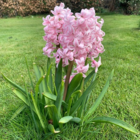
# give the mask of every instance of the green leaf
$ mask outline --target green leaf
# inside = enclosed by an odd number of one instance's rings
[[[66,75],[67,75],[68,68],[68,64],[67,66],[63,67]]]
[[[47,105],[44,107],[49,109],[50,107],[51,109],[52,115],[51,113],[52,116],[53,124],[55,127],[55,128],[59,126],[59,123],[58,123],[60,116],[58,115],[58,111],[55,105]]]
[[[51,107],[55,109],[55,113],[57,114],[57,109],[55,105],[46,105],[45,108],[50,108]]]
[[[53,94],[46,92],[41,94],[45,95],[44,96],[54,101],[56,101],[57,96]]]
[[[96,85],[96,81],[93,81],[90,85],[86,90],[85,92],[84,90],[84,92],[80,98],[75,102],[71,109],[70,114],[71,115],[73,115],[75,113],[82,103],[87,97],[95,86]]]
[[[34,63],[33,62],[33,67],[35,74],[37,82],[38,80],[39,82],[40,76],[41,78],[41,73],[38,66]],[[40,99],[42,95],[41,95],[43,91],[42,83],[41,85],[40,83],[39,87]],[[43,75],[42,74],[42,76],[43,76]]]
[[[61,85],[62,77],[62,59],[61,59],[58,65],[58,67],[56,71],[55,82],[57,92],[59,89],[60,83]]]
[[[28,73],[30,80],[33,92],[34,94],[35,92],[32,80],[31,75],[29,69],[28,63],[26,57],[25,58],[26,65],[27,67]]]
[[[91,71],[87,77],[86,77],[84,81],[84,85],[86,85],[86,84],[95,73],[95,70]]]
[[[44,96],[54,101],[56,101],[57,96],[53,94],[47,92],[42,94],[44,95]],[[62,101],[63,105],[66,109],[67,108],[67,104],[66,103],[63,99]]]
[[[44,92],[48,92],[47,91],[46,79],[44,78],[41,83],[42,87],[42,91]],[[45,75],[43,70],[40,66],[40,70],[41,76]]]
[[[133,133],[137,134],[140,132],[137,130],[129,124],[125,123],[125,122],[114,118],[106,117],[94,117],[96,118],[92,119],[92,122],[99,123],[110,123],[116,125],[125,129]]]
[[[35,118],[35,112],[36,114],[34,107],[32,103],[31,95],[29,94],[27,94],[28,104],[29,102],[29,108],[31,112],[32,117],[33,119],[34,125],[37,131],[38,134],[39,132],[39,128],[37,124],[37,122]],[[25,80],[24,81],[26,93],[28,93],[27,86]]]
[[[85,116],[84,115],[83,121],[86,120],[89,116],[93,114],[93,113],[99,105],[107,90],[109,86],[111,80],[113,76],[114,71],[113,69],[104,87],[102,91],[98,97],[95,102],[92,106],[88,111]]]
[[[74,96],[77,95],[81,94],[81,90],[78,90],[76,91],[71,94],[71,98],[69,99],[68,104],[67,115],[69,115],[72,103]]]
[[[26,91],[21,87],[9,79],[3,74],[2,75],[7,82],[9,82],[9,83],[20,91],[26,94]]]
[[[88,103],[89,97],[90,99],[91,91],[85,99],[84,99],[80,108],[78,111],[78,117],[81,117],[79,118],[83,117],[83,115],[87,109]],[[88,81],[91,77],[93,75],[93,77],[91,81],[91,82],[95,81],[96,75],[96,73],[94,71],[90,73],[88,79]],[[85,86],[84,80],[82,80],[81,85],[81,89],[83,92],[83,86]],[[93,74],[94,73],[94,76]]]
[[[52,73],[52,69],[50,69],[50,73],[47,78],[49,79],[47,82],[47,84],[51,91],[53,91],[53,79],[52,81],[53,78]],[[48,58],[47,65],[47,74],[49,69],[49,68],[51,64],[51,62],[50,58]]]
[[[87,109],[89,102],[88,102],[90,98],[91,94],[91,92],[85,100],[85,105],[84,110],[84,114]],[[92,82],[95,81],[96,75],[98,73],[94,73],[92,80]]]
[[[64,81],[62,81],[61,85],[60,85],[57,97],[55,104],[58,111],[58,114],[61,114],[61,107],[63,98],[64,90]]]
[[[76,75],[75,75],[71,82],[70,83],[68,87],[66,98],[66,102],[68,102],[72,93],[73,93],[80,83],[81,79],[82,80],[83,75],[84,74],[80,73]]]
[[[30,100],[32,99],[29,98],[29,94],[28,96],[28,100],[27,98],[23,93],[17,90],[13,90],[13,91],[17,97],[23,101],[26,105],[30,107],[30,109],[34,111],[35,112],[36,112],[34,106],[32,105]]]
[[[13,90],[13,91],[19,99],[21,99],[25,104],[29,106],[29,102],[26,96],[21,92],[17,90]]]
[[[17,114],[18,115],[28,106],[24,104],[25,105],[20,106],[15,112],[12,116],[10,120],[13,120],[16,116],[17,118]]]
[[[47,70],[46,81],[47,91],[51,93],[53,92],[53,88],[52,90],[53,85],[51,84],[53,84],[52,81],[52,77],[54,77],[50,74],[53,74],[51,72],[51,68],[52,66],[51,63]]]
[[[33,63],[33,67],[35,74],[37,82],[39,80],[41,76],[39,68],[35,63]]]
[[[46,124],[45,126],[46,122],[45,124],[44,121],[40,112],[38,108],[37,103],[36,103],[32,93],[31,92],[31,96],[35,110],[36,113],[40,121],[41,125],[45,132]]]
[[[36,84],[35,89],[35,101],[37,102],[38,99],[39,87],[40,84],[45,77],[45,75],[41,77]]]
[[[53,81],[54,92],[52,92],[56,95],[57,95],[57,91],[55,83],[55,79],[54,78],[52,79]]]
[[[53,125],[51,123],[50,125],[49,123],[48,128],[50,131],[50,132],[55,133],[60,133],[60,130],[59,129],[55,130]]]
[[[70,121],[77,123],[80,123],[81,121],[81,119],[77,117],[73,117]]]
[[[64,123],[62,124],[67,123],[73,119],[73,117],[71,116],[66,116],[62,118],[59,120],[59,123]]]

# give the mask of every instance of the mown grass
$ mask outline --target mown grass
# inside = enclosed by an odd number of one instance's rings
[[[106,51],[102,55],[102,65],[99,69],[98,74],[98,84],[92,95],[88,108],[94,102],[101,90],[104,85],[107,78],[112,69],[116,70],[111,84],[102,102],[98,108],[93,116],[107,116],[117,118],[123,120],[128,123],[132,125],[140,131],[140,60],[140,30],[137,30],[140,16],[107,15],[100,15],[105,21],[103,28],[106,34],[104,38],[103,44]],[[39,65],[45,67],[46,63],[46,57],[42,53],[42,48],[46,45],[42,38],[44,34],[42,23],[42,16],[37,16],[33,18],[29,17],[23,18],[18,18],[0,19],[0,72],[4,73],[9,78],[17,83],[22,86],[24,85],[23,78],[22,79],[21,74],[30,88],[25,61],[25,56],[27,58],[30,70],[34,79],[32,63],[35,62]],[[18,117],[11,122],[9,122],[10,117],[16,109],[21,103],[18,98],[14,96],[12,92],[12,87],[0,76],[0,139],[15,140],[24,140],[31,139],[36,140],[37,136],[34,128],[30,120],[30,116],[28,111],[26,111],[18,116]],[[84,128],[82,134],[77,126],[68,124],[63,133],[63,139],[67,138],[71,140],[91,140],[95,139],[102,140],[134,140],[139,139],[139,137],[116,126],[109,124],[104,124],[94,127],[92,124]],[[60,139],[60,136],[54,136],[48,139]]]

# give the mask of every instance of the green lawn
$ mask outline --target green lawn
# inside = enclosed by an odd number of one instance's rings
[[[107,116],[117,118],[122,120],[132,125],[140,131],[140,30],[137,29],[140,20],[140,16],[106,15],[101,16],[105,21],[103,28],[106,34],[104,38],[103,44],[106,51],[102,55],[102,65],[99,69],[98,74],[99,79],[98,84],[95,91],[93,91],[92,97],[89,103],[89,107],[91,106],[97,97],[105,83],[110,72],[113,68],[115,71],[114,76],[110,86],[102,102],[93,116]],[[27,74],[27,69],[25,63],[25,57],[27,58],[29,65],[30,70],[34,79],[32,63],[35,62],[39,65],[45,67],[47,58],[42,53],[42,48],[46,45],[42,37],[44,34],[42,23],[42,16],[36,16],[33,18],[29,17],[23,18],[18,18],[0,19],[0,72],[4,73],[7,77],[14,81],[22,86],[24,85],[23,77],[28,84],[29,82],[29,78]],[[0,140],[26,140],[31,139],[36,140],[36,134],[33,126],[30,121],[30,116],[28,111],[26,111],[18,116],[18,117],[11,122],[9,122],[10,117],[16,109],[21,103],[18,98],[13,95],[12,91],[12,87],[0,76]],[[95,139],[100,140],[136,140],[140,139],[135,135],[125,130],[113,125],[109,124],[104,124],[94,127],[93,124],[85,128],[81,134],[77,126],[72,126],[68,125],[63,134],[66,137],[71,140],[91,140]],[[60,139],[58,136],[58,138],[52,137],[52,139]]]

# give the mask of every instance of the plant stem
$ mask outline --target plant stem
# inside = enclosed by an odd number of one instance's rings
[[[70,61],[69,64],[66,77],[64,91],[63,100],[65,101],[66,96],[69,83],[69,81],[72,69],[74,61]]]

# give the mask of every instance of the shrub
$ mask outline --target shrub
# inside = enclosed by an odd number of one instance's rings
[[[126,14],[138,14],[139,8],[140,0],[119,0],[120,4],[120,6],[124,11]]]
[[[55,4],[56,4],[56,0],[1,0],[0,3],[0,17],[7,16],[11,17],[12,16],[24,16],[32,14],[40,13],[45,12],[47,12],[54,8]]]
[[[81,11],[81,9],[85,8],[89,8],[88,9],[92,7],[94,7],[96,11],[99,11],[101,6],[102,6],[102,1],[100,0],[64,0],[60,1],[65,3],[67,7],[71,8],[73,12],[77,12]]]

